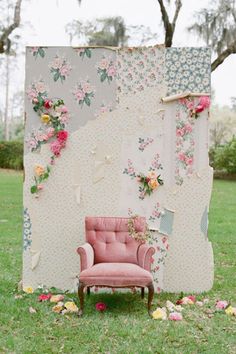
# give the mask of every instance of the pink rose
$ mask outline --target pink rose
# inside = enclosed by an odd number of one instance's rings
[[[37,141],[33,139],[32,139],[28,141],[28,147],[32,149],[36,148],[37,144]]]
[[[108,76],[114,77],[116,73],[116,70],[114,66],[110,66],[107,71]]]
[[[68,123],[69,117],[68,115],[64,114],[62,114],[58,119],[61,123],[66,124]]]
[[[58,157],[60,156],[60,152],[62,148],[61,143],[57,140],[53,141],[50,145],[50,148],[54,155]]]
[[[67,76],[69,75],[71,68],[68,66],[65,65],[60,68],[60,73],[61,75],[66,77]]]
[[[189,299],[193,302],[196,302],[196,297],[193,295],[189,295],[188,298]]]
[[[40,301],[40,302],[49,300],[51,298],[51,294],[49,293],[47,294],[42,294],[38,296],[38,301]]]
[[[224,309],[228,306],[228,302],[226,301],[218,300],[215,305],[216,308],[219,309]]]
[[[90,83],[86,82],[85,82],[82,87],[83,87],[83,89],[84,93],[88,93],[92,92],[92,88]]]
[[[54,136],[55,129],[51,127],[47,129],[46,132],[46,133],[48,137],[48,139]]]
[[[63,143],[67,140],[68,136],[68,132],[64,130],[60,131],[59,131],[57,135],[57,138],[60,143]]]
[[[85,93],[81,90],[77,90],[75,94],[77,99],[80,101],[84,99],[85,95]]]
[[[38,134],[36,138],[37,138],[37,140],[41,142],[46,141],[48,140],[48,136],[45,134]]]
[[[186,157],[183,153],[179,153],[179,155],[178,156],[180,161],[185,161]]]
[[[67,113],[68,111],[67,107],[64,105],[61,107],[61,112],[63,113]]]
[[[27,92],[28,98],[32,99],[32,102],[37,96],[37,94],[35,90],[33,89],[29,89]],[[33,102],[36,103],[38,102]]]
[[[106,310],[106,308],[107,308],[105,303],[99,302],[101,303],[96,303],[96,310],[102,312]]]
[[[35,89],[36,87],[37,92],[42,93],[45,91],[46,91],[46,87],[44,83],[45,82],[40,81],[39,82],[35,84]]]
[[[205,108],[203,109],[209,108],[210,104],[210,100],[209,96],[201,96],[199,99],[199,105],[203,106]]]
[[[186,156],[185,161],[187,165],[192,165],[193,163],[193,158],[189,158],[187,157]]]
[[[43,185],[39,184],[38,186],[37,184],[37,190],[40,190],[38,191],[43,190]]]
[[[192,126],[187,124],[187,126],[186,124],[184,128],[185,132],[191,133],[192,131]]]
[[[176,131],[176,135],[179,136],[181,136],[181,138],[184,134],[184,129],[177,129]]]
[[[175,312],[171,312],[169,315],[169,320],[177,321],[181,321],[183,318],[181,313]]]
[[[62,59],[59,58],[59,57],[55,57],[57,58],[54,58],[53,62],[51,64],[52,68],[58,70],[56,69],[60,69],[62,65]]]
[[[35,105],[36,104],[38,103],[38,100],[35,96],[35,99],[34,97],[32,101]]]
[[[99,68],[103,69],[107,69],[109,65],[108,61],[106,60],[108,59],[103,58],[100,63],[99,66]]]

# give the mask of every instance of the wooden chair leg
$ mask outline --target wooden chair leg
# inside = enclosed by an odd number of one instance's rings
[[[80,316],[82,316],[83,312],[84,302],[84,292],[85,284],[80,281],[79,283],[78,290],[78,295],[80,302],[80,308],[78,314]]]
[[[147,286],[148,288],[148,311],[150,315],[151,313],[151,307],[154,294],[154,288],[153,283],[151,283]]]
[[[143,286],[141,289],[141,298],[144,299],[145,289]]]
[[[90,287],[87,287],[87,295],[90,295]]]

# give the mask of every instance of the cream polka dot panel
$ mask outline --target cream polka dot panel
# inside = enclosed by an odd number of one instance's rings
[[[72,48],[66,47],[28,48],[26,58],[26,125],[24,165],[25,170],[24,193],[24,218],[23,285],[35,287],[39,285],[53,286],[66,290],[75,290],[80,269],[80,259],[76,252],[77,247],[85,242],[84,223],[85,216],[124,216],[138,212],[146,217],[152,236],[149,242],[155,247],[156,251],[152,261],[152,271],[156,291],[190,291],[201,292],[211,288],[213,280],[213,259],[211,243],[207,240],[207,212],[209,205],[213,173],[209,167],[207,155],[208,125],[208,111],[204,110],[197,119],[191,120],[188,111],[181,106],[178,100],[163,105],[161,98],[167,95],[168,84],[165,65],[166,49],[157,46],[152,48],[111,50],[106,48]],[[59,157],[55,157],[48,178],[42,182],[43,189],[34,194],[30,192],[34,179],[34,165],[47,166],[52,156],[50,138],[37,149],[30,148],[29,139],[40,139],[50,126],[42,124],[39,116],[33,109],[32,100],[40,96],[45,100],[56,97],[63,99],[68,111],[68,123],[65,129],[69,131],[69,137]],[[164,184],[153,190],[151,196],[143,194],[137,177],[138,173],[156,173],[161,176]],[[183,133],[182,137],[178,136],[180,124]],[[171,47],[168,51],[168,59],[171,52]]]

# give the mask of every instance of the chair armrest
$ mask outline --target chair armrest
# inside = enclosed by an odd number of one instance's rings
[[[85,243],[85,244],[79,247],[78,246],[77,252],[80,256],[81,271],[82,271],[93,266],[94,262],[94,252],[93,248],[89,243]]]
[[[152,271],[151,270],[152,257],[155,252],[155,248],[146,244],[141,244],[138,249],[138,255],[137,253],[138,262],[139,266],[143,268],[148,271]]]

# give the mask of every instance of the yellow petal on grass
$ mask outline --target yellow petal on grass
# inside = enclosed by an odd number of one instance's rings
[[[77,305],[73,302],[66,302],[64,306],[68,311],[69,312],[78,312],[78,309]]]
[[[226,308],[225,311],[226,314],[229,315],[234,316],[232,315],[236,316],[236,308],[235,308],[231,306],[230,306]]]
[[[28,286],[29,287],[23,287],[23,291],[28,294],[32,294],[34,291],[32,287]]]
[[[64,308],[64,306],[60,304],[59,306],[58,304],[52,307],[52,311],[56,313],[61,313]]]
[[[164,308],[157,308],[152,314],[152,316],[155,320],[156,319],[166,320],[167,318],[166,309]]]

